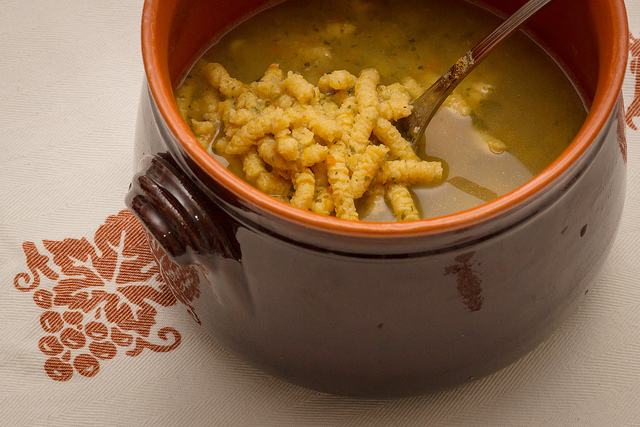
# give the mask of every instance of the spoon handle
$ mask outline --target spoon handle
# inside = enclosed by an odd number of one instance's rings
[[[553,0],[531,0],[526,3],[492,32],[472,48],[470,51],[476,64],[482,60],[495,46],[510,35],[526,22],[532,16],[546,5]]]
[[[430,87],[417,99],[412,104],[414,108],[412,114],[397,123],[404,133],[410,137],[412,146],[416,147],[427,126],[442,103],[458,84],[462,80],[476,67],[493,48],[515,31],[537,12],[553,0],[530,0],[525,4],[493,31],[472,48],[450,68]]]

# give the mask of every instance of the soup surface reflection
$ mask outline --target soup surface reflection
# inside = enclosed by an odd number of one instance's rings
[[[240,159],[216,150],[216,139],[223,135],[216,108],[206,102],[221,102],[206,75],[210,63],[220,64],[230,75],[246,84],[260,80],[272,64],[277,64],[286,77],[288,70],[299,74],[311,84],[318,85],[322,76],[338,69],[359,77],[364,69],[375,68],[380,75],[380,86],[401,82],[405,91],[414,99],[470,48],[499,24],[500,20],[486,11],[462,1],[442,0],[409,0],[401,2],[380,0],[324,1],[291,0],[266,9],[243,21],[213,43],[176,90],[176,101],[185,119],[200,142],[237,175],[246,180],[246,168]],[[457,88],[434,118],[417,153],[422,160],[441,163],[443,176],[427,184],[409,185],[410,193],[421,218],[438,217],[477,206],[507,193],[522,185],[554,161],[574,138],[586,116],[584,103],[563,70],[536,44],[522,33],[512,37],[490,55]],[[355,204],[358,219],[373,221],[403,220],[383,192],[373,190],[373,184]],[[289,203],[294,196],[279,197]],[[335,98],[337,92],[322,95]],[[371,139],[379,144],[373,133]]]

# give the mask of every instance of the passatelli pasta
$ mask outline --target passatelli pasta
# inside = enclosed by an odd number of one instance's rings
[[[259,81],[247,85],[230,76],[221,64],[200,62],[197,67],[206,78],[209,88],[195,100],[187,84],[177,94],[178,103],[194,134],[204,146],[211,146],[214,153],[241,164],[244,178],[257,188],[271,196],[299,208],[350,220],[359,220],[356,201],[366,195],[384,193],[397,219],[403,221],[421,219],[408,187],[412,185],[428,185],[442,180],[443,170],[440,162],[422,160],[394,126],[394,122],[410,114],[412,95],[403,84],[381,85],[378,71],[372,68],[364,69],[358,77],[342,69],[321,76],[316,87],[301,75],[290,71],[286,73],[275,64],[270,66]],[[203,120],[189,119],[197,108]],[[409,87],[415,87],[415,82],[408,81]]]

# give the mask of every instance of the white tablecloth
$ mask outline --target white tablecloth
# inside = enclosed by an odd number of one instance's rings
[[[404,399],[362,400],[331,396],[303,389],[272,378],[230,355],[192,320],[187,308],[168,293],[139,226],[124,209],[123,198],[132,176],[132,145],[142,74],[139,35],[142,1],[0,0],[0,258],[0,426],[137,425],[239,425],[243,426],[326,425],[640,425],[640,132],[628,126],[628,184],[626,205],[616,242],[601,275],[576,313],[553,336],[521,360],[500,372],[463,387],[435,394]],[[640,38],[640,1],[628,0],[632,36]],[[637,79],[640,93],[640,70],[626,74],[625,99],[631,106]],[[62,328],[79,322],[94,344]],[[58,300],[85,285],[90,289],[72,302]],[[627,108],[628,123],[640,126],[639,110]],[[125,321],[136,322],[135,332],[126,334],[117,326]],[[48,337],[53,333],[66,343],[64,351]],[[138,286],[146,286],[148,299],[136,298]],[[178,272],[196,281],[189,269]],[[640,42],[636,42],[634,54],[640,57]],[[106,333],[115,344],[103,344]]]

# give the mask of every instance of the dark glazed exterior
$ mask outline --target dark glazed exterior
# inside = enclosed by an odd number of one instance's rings
[[[576,12],[572,0],[555,0],[530,26],[572,71],[593,107],[585,126],[567,151],[537,178],[519,189],[479,208],[446,217],[401,224],[363,224],[323,217],[276,202],[231,175],[202,150],[181,120],[171,97],[171,86],[214,34],[262,2],[255,0],[241,3],[208,1],[146,0],[143,19],[143,54],[147,73],[139,111],[135,153],[137,170],[126,204],[176,261],[203,265],[211,286],[204,285],[194,307],[199,318],[230,348],[267,371],[297,384],[332,393],[362,396],[400,396],[427,392],[463,383],[506,366],[538,345],[576,308],[604,262],[615,236],[624,201],[626,148],[619,95],[625,66],[627,32],[623,0],[586,0],[584,9]],[[497,0],[489,3],[509,13],[524,1]],[[568,17],[569,24],[553,26]]]

